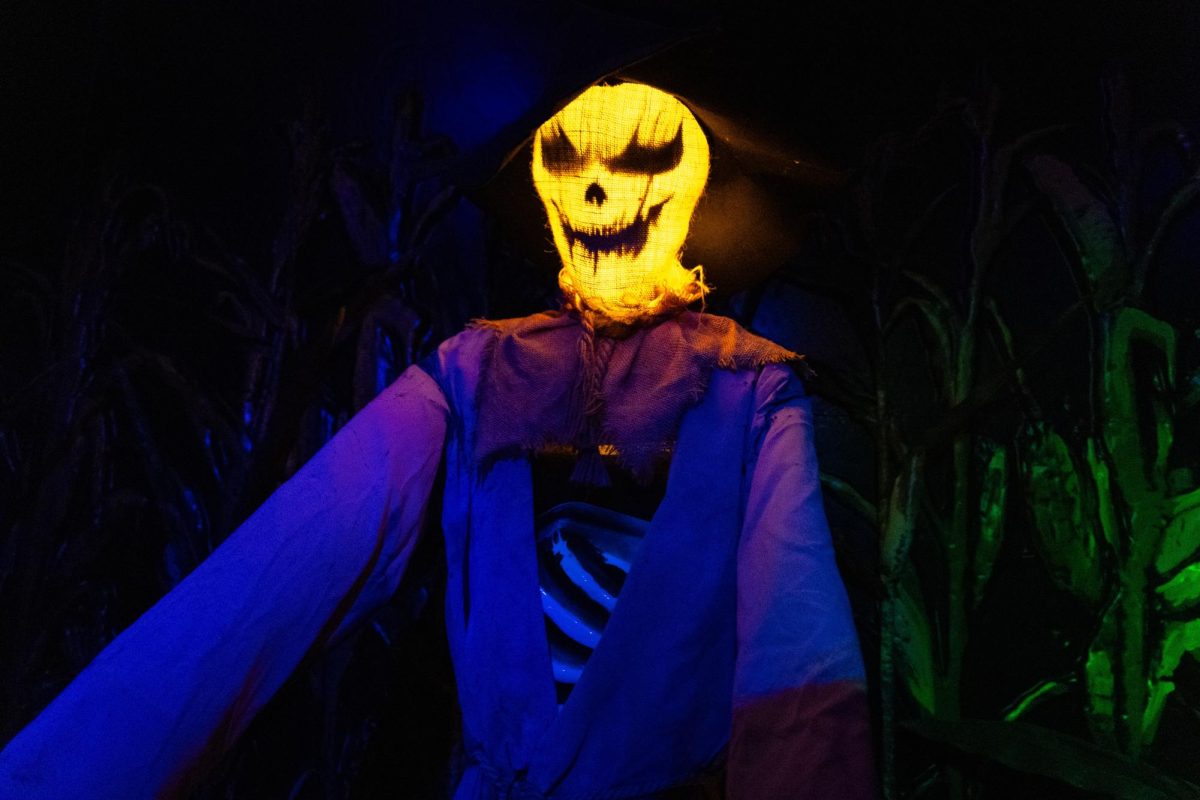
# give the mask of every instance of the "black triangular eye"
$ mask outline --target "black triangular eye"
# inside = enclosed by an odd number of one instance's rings
[[[584,161],[583,157],[576,149],[559,124],[555,123],[550,132],[542,134],[542,145],[541,150],[543,164],[548,171],[554,173],[577,172],[582,168]]]
[[[683,153],[682,122],[670,142],[655,147],[643,145],[638,142],[636,132],[621,154],[607,162],[609,169],[615,172],[646,174],[656,174],[672,170],[680,163]]]

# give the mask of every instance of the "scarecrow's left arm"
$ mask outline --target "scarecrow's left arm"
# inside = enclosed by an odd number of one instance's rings
[[[321,648],[388,599],[399,581],[420,530],[441,457],[447,412],[443,395],[428,374],[413,366],[353,419],[178,586],[122,633],[0,754],[0,798],[90,798],[124,799],[180,796],[233,741],[307,654]]]
[[[839,576],[822,502],[813,437],[811,402],[798,379],[786,367],[768,366],[761,373],[756,394],[752,469],[738,560],[737,660],[732,735],[727,762],[727,787],[730,800],[760,800],[834,797],[857,800],[874,797],[874,769],[862,660],[846,593]]]

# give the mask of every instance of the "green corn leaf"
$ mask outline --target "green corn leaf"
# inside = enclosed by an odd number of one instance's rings
[[[1111,655],[1105,649],[1096,649],[1089,652],[1085,668],[1089,696],[1088,709],[1091,726],[1099,741],[1111,741],[1115,739],[1114,700],[1115,682]]]
[[[1166,583],[1158,587],[1157,591],[1162,598],[1169,611],[1182,611],[1200,602],[1200,562],[1190,565],[1182,570]]]
[[[1117,644],[1116,635],[1117,602],[1113,601],[1105,612],[1098,632],[1090,646],[1085,666],[1085,674],[1088,697],[1087,707],[1089,724],[1094,738],[1103,744],[1115,747],[1116,733],[1116,714],[1115,695],[1116,681],[1113,665],[1113,651]]]
[[[983,446],[987,460],[983,476],[979,504],[979,535],[976,541],[973,556],[973,604],[977,606],[983,597],[984,591],[992,572],[995,560],[1001,546],[1004,533],[1007,484],[1007,449],[992,442],[985,442]]]
[[[956,310],[955,304],[943,288],[935,281],[913,270],[904,270],[902,274],[928,292],[936,301],[937,306],[941,311],[950,331],[959,331],[962,327],[962,321]]]
[[[916,453],[908,459],[900,473],[895,478],[889,498],[888,514],[884,525],[881,547],[881,565],[885,582],[895,580],[904,569],[915,526],[917,511],[916,505],[924,460],[922,455]]]
[[[1090,481],[1082,480],[1065,440],[1041,424],[1029,428],[1022,437],[1022,470],[1026,498],[1036,526],[1038,548],[1054,579],[1061,587],[1093,603],[1100,601],[1103,587],[1096,532],[1098,526],[1094,491]]]
[[[1149,682],[1149,691],[1142,723],[1142,737],[1144,746],[1151,744],[1157,731],[1165,701],[1176,687],[1172,678],[1184,655],[1190,652],[1194,658],[1200,658],[1200,618],[1186,621],[1170,621],[1166,623],[1156,666]]]
[[[1200,554],[1200,488],[1172,499],[1169,513],[1170,517],[1164,532],[1158,555],[1155,562],[1155,567],[1160,574],[1168,574],[1180,565]]]
[[[1200,658],[1200,618],[1191,620],[1167,622],[1156,675],[1163,678],[1173,675],[1185,654],[1190,653],[1196,658]]]
[[[1166,490],[1166,465],[1172,439],[1172,421],[1161,394],[1175,383],[1176,333],[1171,326],[1136,309],[1124,308],[1115,315],[1108,337],[1106,361],[1102,378],[1105,412],[1104,439],[1112,459],[1115,478],[1127,502],[1136,507],[1158,503]],[[1138,385],[1133,362],[1136,354],[1140,360],[1147,356],[1146,350],[1135,352],[1135,344],[1155,351],[1165,374],[1166,386]],[[1143,431],[1153,430],[1153,440],[1143,436]],[[1147,412],[1153,415],[1151,420],[1142,419]]]
[[[1062,733],[1028,723],[962,719],[958,720],[923,719],[905,722],[904,727],[926,739],[1025,773],[1048,777],[1085,791],[1128,800],[1195,800],[1200,789],[1185,781],[1165,775],[1157,768],[1136,762],[1120,753]]]
[[[1024,693],[1009,707],[1004,716],[1004,721],[1015,721],[1037,706],[1047,698],[1063,694],[1069,690],[1070,685],[1062,681],[1052,680],[1047,680],[1041,682],[1034,687]]]
[[[1088,438],[1086,446],[1086,461],[1096,493],[1096,502],[1097,516],[1104,541],[1112,548],[1116,546],[1119,531],[1117,517],[1117,507],[1113,500],[1111,477],[1108,464],[1100,453],[1097,441],[1093,438]]]
[[[1129,283],[1130,271],[1124,252],[1118,225],[1111,215],[1105,203],[1088,188],[1068,165],[1050,155],[1040,154],[1028,158],[1025,163],[1039,190],[1049,199],[1054,210],[1071,239],[1078,258],[1091,290],[1093,306],[1098,309],[1107,308],[1120,298]]]
[[[1006,197],[1006,191],[1015,160],[1022,155],[1034,144],[1050,135],[1068,130],[1069,126],[1062,124],[1055,124],[1031,131],[1000,147],[996,148],[991,159],[991,177],[989,191],[991,202],[998,207],[1007,210],[1007,206],[1003,204]]]
[[[852,485],[838,477],[822,471],[819,476],[822,486],[846,506],[855,511],[867,522],[874,524],[877,518],[877,511],[875,505],[871,503]]]
[[[1141,739],[1143,748],[1149,747],[1152,743],[1158,727],[1166,700],[1175,689],[1176,685],[1173,681],[1165,680],[1152,680],[1149,684],[1146,704],[1143,714],[1143,719]]]
[[[943,384],[942,390],[950,397],[952,390],[952,376],[944,370],[943,365],[956,363],[958,357],[959,331],[948,311],[938,303],[927,299],[909,296],[899,300],[885,325],[885,334],[899,322],[909,310],[915,310],[926,323],[937,343],[937,352],[929,351],[928,363],[936,370],[940,371]]]
[[[931,715],[935,714],[937,681],[934,664],[933,643],[930,624],[919,581],[911,567],[895,588],[897,605],[896,624],[896,635],[899,648],[901,674],[912,698],[925,713]]]

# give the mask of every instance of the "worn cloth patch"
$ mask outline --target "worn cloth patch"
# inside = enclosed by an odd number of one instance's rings
[[[711,369],[753,369],[802,357],[748,331],[729,318],[688,311],[647,326],[611,328],[597,333],[573,311],[551,311],[517,319],[475,322],[475,326],[496,333],[485,362],[478,400],[480,413],[475,448],[476,463],[485,465],[498,457],[553,446],[572,446],[584,452],[606,445],[615,448],[620,463],[638,476],[651,475],[655,459],[670,448],[684,412],[704,395]]]

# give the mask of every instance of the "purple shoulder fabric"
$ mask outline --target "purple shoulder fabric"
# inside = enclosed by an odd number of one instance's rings
[[[343,430],[229,537],[203,564],[106,648],[53,703],[0,753],[0,798],[149,798],[185,795],[191,778],[230,744],[308,653],[328,642],[389,598],[398,584],[421,527],[442,454],[448,407],[438,387],[427,374],[414,366],[357,415]]]
[[[686,311],[653,324],[593,336],[574,312],[547,312],[518,319],[476,322],[476,330],[492,331],[493,337],[480,378],[484,389],[479,395],[479,426],[475,456],[481,463],[498,456],[532,452],[548,444],[590,446],[614,444],[623,465],[642,477],[652,474],[655,462],[674,440],[685,412],[703,397],[713,369],[755,370],[766,364],[797,360],[801,357],[740,327],[734,320],[722,316]],[[593,416],[596,430],[588,429],[587,418]]]
[[[733,705],[733,727],[727,762],[728,796],[734,800],[747,799],[840,797],[849,800],[874,797],[874,766],[861,655],[845,590],[840,580],[822,501],[814,443],[811,403],[798,379],[786,367],[766,366],[758,379],[752,428],[754,460],[737,560],[737,653]]]

